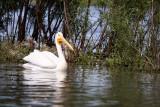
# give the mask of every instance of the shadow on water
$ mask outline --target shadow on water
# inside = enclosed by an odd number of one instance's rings
[[[21,66],[17,65],[0,65],[0,106],[38,106],[36,107],[43,106],[54,106],[67,107],[76,106],[80,107],[85,106],[92,106],[96,107],[102,106],[106,107],[107,106],[122,106],[120,107],[129,106],[146,106],[144,107],[152,106],[154,107],[160,105],[160,74],[152,72],[153,73],[140,72],[124,70],[118,70],[108,69],[107,71],[105,67],[100,68],[99,66],[93,66],[95,67],[76,65],[69,65],[68,71],[48,72],[36,71],[24,70]]]

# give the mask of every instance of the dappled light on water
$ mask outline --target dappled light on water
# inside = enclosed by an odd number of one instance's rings
[[[32,71],[23,69],[20,65],[0,65],[0,106],[62,106],[60,107],[67,106],[71,106],[75,105],[80,107],[85,106],[123,106],[121,107],[128,106],[145,106],[147,105],[152,106],[156,106],[160,104],[159,99],[160,101],[160,90],[159,92],[160,86],[160,73],[152,73],[124,70],[118,70],[105,68],[105,66],[100,67],[98,66],[91,67],[91,66],[74,65],[70,65],[66,71],[43,72],[45,71]]]

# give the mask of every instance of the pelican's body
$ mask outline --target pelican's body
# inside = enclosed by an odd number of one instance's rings
[[[67,68],[67,64],[64,56],[62,50],[60,43],[63,42],[72,50],[73,50],[72,46],[63,38],[63,34],[60,32],[58,32],[55,37],[55,42],[58,54],[59,57],[55,56],[53,53],[46,51],[41,52],[37,50],[33,50],[35,51],[31,53],[27,56],[23,58],[24,60],[28,62],[29,63],[23,64],[23,67],[27,69],[38,70],[47,71],[51,71],[66,70]]]

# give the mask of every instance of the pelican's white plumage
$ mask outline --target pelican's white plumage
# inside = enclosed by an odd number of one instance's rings
[[[72,50],[73,50],[72,46],[65,40],[62,33],[60,32],[58,32],[55,37],[55,42],[58,54],[59,57],[55,56],[53,53],[46,51],[41,52],[38,50],[33,50],[35,51],[31,53],[27,56],[23,58],[24,60],[28,62],[29,63],[23,64],[23,67],[27,69],[38,70],[49,71],[62,70],[66,70],[67,68],[67,64],[64,56],[62,50],[60,43],[63,42]]]

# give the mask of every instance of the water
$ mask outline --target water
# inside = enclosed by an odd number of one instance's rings
[[[0,107],[11,107],[15,106],[18,107],[25,106],[29,107],[33,106],[42,107],[40,106],[50,107],[54,106],[55,107],[91,107],[89,106],[96,107],[107,107],[105,106],[113,107],[117,106],[122,107],[127,107],[132,106],[130,107],[140,106],[151,107],[155,107],[160,105],[160,74],[156,73],[151,73],[122,70],[120,72],[119,70],[107,69],[105,66],[101,67],[96,66],[92,67],[90,66],[74,65],[70,65],[67,71],[52,72],[32,71],[27,70],[23,69],[20,65],[0,65]]]

